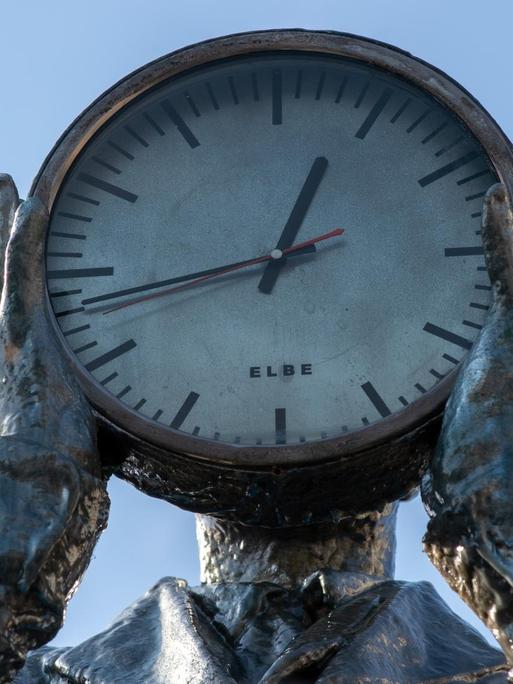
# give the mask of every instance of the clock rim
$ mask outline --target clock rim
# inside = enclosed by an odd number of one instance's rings
[[[73,164],[98,131],[129,103],[165,81],[198,67],[230,58],[258,53],[303,52],[333,55],[366,63],[397,75],[431,95],[458,116],[484,148],[498,176],[510,193],[513,188],[513,154],[511,144],[499,126],[478,101],[459,84],[439,69],[391,45],[352,34],[329,31],[312,31],[301,29],[272,29],[221,36],[179,49],[143,66],[120,80],[91,103],[64,132],[46,158],[32,185],[29,195],[39,197],[51,212],[60,188]],[[45,303],[47,315],[85,394],[101,421],[162,450],[221,465],[256,468],[296,466],[321,463],[354,455],[400,438],[425,424],[442,411],[460,367],[453,370],[431,390],[404,409],[373,424],[336,437],[296,444],[276,445],[239,445],[193,436],[147,419],[123,404],[106,390],[88,373],[69,348],[54,316],[46,286]]]

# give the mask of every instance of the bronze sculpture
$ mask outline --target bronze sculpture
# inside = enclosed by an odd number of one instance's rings
[[[272,531],[205,519],[199,521],[205,584],[192,590],[179,580],[165,579],[103,634],[72,650],[43,651],[31,657],[15,682],[233,682],[506,682],[508,666],[503,657],[450,613],[427,587],[392,581],[394,505],[388,505],[379,511],[345,518],[331,525],[284,531]],[[18,200],[11,180],[2,177],[2,245],[7,245],[2,310],[4,373],[2,388],[2,540],[1,544],[2,610],[1,677],[8,682],[22,665],[27,651],[48,641],[58,628],[66,601],[84,569],[106,517],[107,502],[89,409],[57,350],[45,322],[40,237],[46,222],[45,209],[34,199],[20,206],[10,230]],[[427,539],[429,554],[496,635],[510,661],[511,601],[511,505],[509,495],[510,404],[509,391],[512,363],[512,215],[505,187],[497,186],[488,194],[484,222],[484,244],[496,301],[487,326],[467,360],[446,412],[440,445],[423,489],[433,516]]]

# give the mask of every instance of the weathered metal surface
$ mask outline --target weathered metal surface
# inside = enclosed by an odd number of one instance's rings
[[[265,529],[246,526],[207,516],[198,515],[196,519],[201,571],[201,581],[210,584],[241,582],[271,582],[287,588],[298,588],[309,575],[318,570],[332,569],[361,574],[366,577],[393,577],[395,560],[395,528],[397,504],[389,504],[382,510],[341,519],[338,523],[283,529]]]
[[[61,626],[66,604],[88,563],[99,533],[106,523],[108,503],[95,444],[95,426],[91,412],[49,328],[43,306],[44,278],[42,257],[48,213],[35,197],[18,206],[18,196],[9,176],[0,176],[0,255],[6,254],[3,289],[0,304],[0,348],[2,372],[0,387],[0,682],[7,682],[22,664],[27,651],[45,643],[53,637]]]
[[[425,540],[427,553],[448,582],[492,630],[511,662],[513,658],[513,309],[513,216],[510,202],[504,187],[499,185],[491,189],[486,197],[483,230],[483,238],[488,268],[494,292],[494,302],[487,323],[466,362],[447,407],[439,445],[429,475],[424,481],[423,494],[432,516]]]
[[[190,588],[181,580],[166,577],[121,615],[110,628],[80,645],[69,649],[44,649],[29,658],[27,666],[16,680],[16,684],[112,684],[117,681],[135,684],[273,684],[361,684],[368,683],[393,684],[506,683],[508,668],[501,653],[488,645],[483,638],[451,612],[428,583],[397,582],[387,578],[331,569],[314,572],[295,588],[287,588],[269,581],[229,582]]]
[[[437,417],[414,432],[351,458],[341,457],[330,462],[299,468],[252,469],[227,467],[177,454],[172,456],[153,446],[140,442],[134,448],[134,438],[115,428],[111,431],[101,431],[99,435],[99,447],[107,467],[142,491],[192,511],[212,515],[255,526],[276,527],[335,522],[351,513],[363,513],[406,495],[416,488],[431,456],[440,428],[441,420]]]

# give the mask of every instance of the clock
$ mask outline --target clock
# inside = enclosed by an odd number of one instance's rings
[[[512,155],[509,143],[494,121],[468,93],[439,71],[390,46],[349,35],[294,30],[260,32],[216,39],[172,53],[127,77],[102,96],[71,125],[47,159],[31,190],[51,208],[46,251],[48,313],[60,341],[98,417],[105,452],[119,454],[118,471],[142,488],[187,507],[258,524],[298,524],[328,518],[402,495],[417,482],[438,431],[438,420],[460,364],[482,327],[492,299],[480,236],[482,204],[487,188],[499,180],[510,184]]]

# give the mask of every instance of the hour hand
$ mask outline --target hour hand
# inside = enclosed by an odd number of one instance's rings
[[[328,160],[324,157],[317,157],[314,161],[280,237],[278,241],[276,249],[282,251],[292,247],[298,232],[320,183],[328,165]],[[278,277],[280,271],[284,264],[285,259],[275,260],[268,263],[258,285],[259,291],[266,294],[270,294]]]

